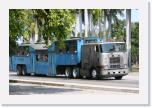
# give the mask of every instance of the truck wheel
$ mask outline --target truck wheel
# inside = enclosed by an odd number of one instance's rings
[[[72,76],[71,69],[70,68],[66,68],[65,71],[65,75],[67,78],[71,78]]]
[[[122,76],[118,76],[114,78],[117,80],[121,80],[122,78]]]
[[[96,69],[92,69],[91,72],[91,78],[96,79],[97,77],[97,70]]]
[[[17,66],[17,75],[20,75],[18,76],[22,75],[22,71],[21,66]]]
[[[73,78],[79,78],[80,75],[79,68],[73,68],[72,74]]]

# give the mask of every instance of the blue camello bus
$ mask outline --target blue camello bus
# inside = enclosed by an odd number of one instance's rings
[[[121,79],[122,77],[123,76],[128,74],[127,67],[127,63],[125,59],[126,53],[125,47],[125,43],[122,42],[101,44],[101,42],[100,38],[94,37],[89,37],[87,38],[77,38],[69,39],[64,41],[64,47],[59,49],[58,45],[58,41],[57,41],[53,43],[48,47],[47,48],[45,44],[21,44],[19,47],[18,55],[15,55],[9,58],[10,64],[10,70],[17,72],[17,75],[42,75],[51,76],[64,75],[69,78],[81,78],[79,77],[88,78],[110,77],[114,77],[117,79]],[[117,50],[114,50],[110,52],[106,52],[106,53],[101,51],[101,48],[108,48],[109,46],[113,48],[117,48]],[[103,59],[103,58],[107,57],[105,62],[109,64],[102,63]],[[111,54],[109,55],[107,56],[107,54]],[[103,47],[100,46],[105,46]]]
[[[17,72],[18,75],[24,75],[37,74],[51,76],[55,76],[59,74],[64,74],[68,77],[71,77],[72,75],[69,76],[68,72],[66,71],[71,71],[71,69],[77,69],[78,66],[79,68],[81,61],[81,46],[85,43],[87,43],[100,42],[100,38],[94,37],[91,37],[87,38],[75,38],[67,40],[64,42],[65,46],[64,48],[60,49],[56,46],[58,46],[58,41],[57,41],[52,44],[47,48],[45,44],[23,44],[19,45],[18,55],[15,55],[9,58],[10,64],[9,66],[10,70]]]

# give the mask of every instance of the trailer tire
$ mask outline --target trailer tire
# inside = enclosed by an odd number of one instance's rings
[[[72,76],[71,68],[67,67],[65,70],[65,75],[67,78],[71,78]]]
[[[80,76],[80,72],[79,68],[73,68],[72,73],[73,78],[79,78]]]
[[[22,75],[25,76],[29,76],[31,74],[27,73],[27,69],[26,66],[23,66],[22,69]]]
[[[22,70],[21,66],[17,66],[17,75],[20,76],[22,75]]]
[[[118,76],[114,78],[117,80],[121,80],[122,78],[122,76]]]
[[[24,66],[22,66],[22,75],[25,76],[26,74],[26,67]]]

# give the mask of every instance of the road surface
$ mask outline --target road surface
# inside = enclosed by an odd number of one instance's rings
[[[81,79],[72,79],[61,77],[48,77],[32,76],[17,76],[15,72],[11,73],[13,72],[10,72],[10,77],[8,78],[13,79],[23,79],[27,80],[30,79],[40,81],[38,80],[45,81],[61,82],[70,83],[77,83],[86,84],[99,85],[114,86],[125,87],[129,87],[138,88],[139,86],[139,81],[138,77],[139,79],[138,73],[131,73],[128,75],[123,77],[122,80],[116,80],[113,78],[103,79],[99,80],[95,80]]]
[[[10,94],[30,94],[42,94],[34,91],[39,91],[43,93],[44,93],[43,90],[46,91],[46,94],[59,93],[59,94],[63,93],[65,94],[73,92],[76,93],[83,94],[85,90],[85,93],[91,93],[95,91],[95,93],[99,93],[102,92],[103,93],[108,91],[109,92],[114,92],[118,91],[115,89],[120,89],[121,93],[125,92],[130,93],[132,93],[132,90],[136,90],[135,93],[136,93],[140,92],[138,91],[139,87],[138,72],[130,73],[129,75],[125,76],[124,76],[122,80],[116,80],[113,78],[104,79],[98,80],[80,79],[71,79],[63,77],[51,77],[33,76],[17,76],[15,72],[10,72],[9,80],[10,78],[10,80],[29,81],[43,82],[52,83],[62,84],[66,84],[69,86],[62,86],[61,88],[57,88],[60,87],[55,85],[51,86],[45,86],[42,83],[42,86],[28,83],[29,84],[21,83],[23,82],[17,83],[10,83]],[[103,89],[102,87],[108,87],[108,89]],[[88,88],[92,88],[93,86],[95,89],[89,89],[88,91]],[[85,88],[84,90],[84,86],[86,86],[87,84],[87,89]],[[102,88],[102,89],[99,90],[95,88]],[[31,91],[29,92],[26,91]],[[51,87],[51,90],[50,88]],[[15,91],[17,92],[14,92]]]
[[[115,95],[134,95],[135,93],[118,92],[109,91],[101,90],[83,89],[79,88],[64,87],[52,86],[48,86],[33,84],[17,83],[10,83],[9,86],[9,94],[12,95],[57,95],[55,94],[60,95],[72,95],[70,94],[75,95],[89,95],[87,94],[96,95],[106,95],[110,94]]]

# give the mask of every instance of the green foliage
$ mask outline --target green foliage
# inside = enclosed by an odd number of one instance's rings
[[[135,22],[137,23],[133,23],[131,29],[131,37],[132,35],[131,40],[131,60],[133,64],[139,63],[139,23]]]
[[[17,54],[17,46],[18,48],[17,44],[13,39],[9,38],[9,56],[11,56]]]
[[[19,9],[18,10],[14,9],[10,9],[9,12],[9,52],[10,52],[9,54],[11,55],[16,53],[17,45],[16,40],[22,36],[25,36],[23,35],[27,32],[24,31],[28,31],[26,29],[27,15],[25,10]]]
[[[39,36],[43,36],[44,40],[45,40],[46,44],[49,44],[49,41],[59,40],[61,42],[69,36],[72,30],[72,25],[74,24],[75,20],[75,14],[76,10],[68,9],[10,9],[9,12],[9,31],[10,45],[12,48],[11,42],[15,43],[18,38],[23,37],[25,42],[26,41],[28,42],[31,36],[35,35],[36,31],[37,32]]]
[[[102,11],[102,9],[89,9],[89,11],[92,15],[93,23],[93,25],[97,25],[99,21],[99,19],[100,21],[103,16]]]
[[[112,35],[111,36],[116,38],[117,40],[124,39],[126,36],[126,21],[124,20],[119,20],[118,23],[116,23],[112,24]]]
[[[132,23],[131,28],[131,58],[132,64],[140,63],[139,62],[139,23],[135,22],[137,23]],[[121,21],[120,19],[118,23],[114,23],[112,26],[112,37],[116,37],[117,40],[122,40],[126,38],[126,24],[125,20]]]
[[[25,24],[26,26],[25,21],[26,21],[25,16],[24,10],[20,10],[10,9],[9,12],[9,37],[11,37],[11,39],[15,40],[16,39],[23,35],[25,28]]]
[[[36,14],[36,18],[40,20],[36,20],[38,21],[38,28],[44,39],[47,44],[48,44],[50,40],[52,41],[56,39],[57,40],[62,41],[67,38],[72,31],[72,25],[74,24],[75,20],[75,13],[74,15],[75,11],[74,10],[62,9],[46,9],[42,10],[35,10]]]
[[[109,37],[107,38],[110,38],[112,33],[111,34],[112,30],[112,21],[115,21],[113,22],[117,24],[119,21],[118,16],[116,15],[124,16],[123,11],[123,9],[105,9],[103,10],[104,12],[104,17],[105,17],[104,20],[107,21],[105,19],[107,19],[108,23],[108,35],[105,35]],[[105,22],[104,24],[106,24]]]

